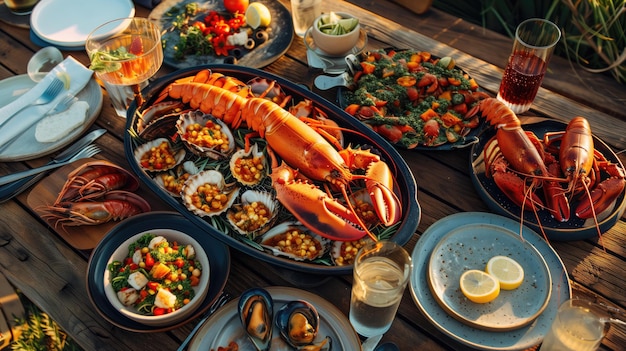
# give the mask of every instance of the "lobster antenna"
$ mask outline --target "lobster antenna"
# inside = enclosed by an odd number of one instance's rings
[[[606,248],[603,242],[603,240],[598,221],[594,205],[591,196],[587,183],[583,181],[582,183],[585,189],[586,194],[589,199],[589,203],[591,208],[591,212],[593,213],[593,217],[595,226],[598,233],[599,242],[605,252],[606,252]]]

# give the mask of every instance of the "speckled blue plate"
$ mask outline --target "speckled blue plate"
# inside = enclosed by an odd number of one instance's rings
[[[460,226],[446,234],[434,249],[430,257],[428,273],[429,285],[434,297],[444,310],[461,322],[480,329],[499,331],[513,330],[532,323],[546,308],[551,294],[551,276],[545,261],[537,250],[526,240],[520,238],[519,234],[503,227],[485,223],[475,223]],[[484,270],[489,259],[495,256],[506,256],[512,258],[522,266],[525,274],[523,283],[516,289],[507,291],[503,289],[494,301],[483,304],[474,303],[465,298],[460,289],[460,277],[465,271],[473,269]]]
[[[571,297],[571,288],[566,269],[556,252],[536,233],[527,227],[523,227],[522,236],[528,243],[535,247],[545,261],[552,278],[551,288],[552,292],[545,310],[531,323],[518,329],[507,331],[493,331],[476,328],[461,322],[453,317],[441,307],[429,288],[428,277],[428,268],[432,252],[442,239],[450,232],[462,226],[483,224],[502,228],[518,234],[521,227],[519,223],[506,217],[487,213],[475,212],[464,212],[448,216],[431,225],[421,236],[417,242],[412,253],[412,258],[414,266],[411,274],[410,287],[413,299],[420,310],[437,328],[450,337],[464,344],[480,350],[524,350],[539,344],[549,329],[555,317],[559,305]]]

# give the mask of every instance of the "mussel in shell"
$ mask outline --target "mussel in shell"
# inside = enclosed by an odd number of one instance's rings
[[[281,307],[277,312],[276,317],[276,324],[281,336],[289,345],[297,350],[314,351],[331,350],[332,339],[328,336],[319,342],[315,342],[318,333],[320,321],[318,313],[314,306],[307,302],[302,300],[295,300],[289,302]]]
[[[243,327],[249,339],[259,351],[263,351],[270,350],[273,328],[273,301],[271,295],[265,290],[261,288],[253,288],[245,291],[240,297],[238,305],[238,313]]]

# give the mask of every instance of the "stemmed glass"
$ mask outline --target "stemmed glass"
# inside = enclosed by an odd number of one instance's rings
[[[126,117],[128,107],[134,99],[139,106],[143,101],[141,91],[148,83],[148,79],[152,77],[162,65],[163,59],[163,54],[160,31],[157,25],[146,18],[123,18],[110,21],[98,27],[91,32],[86,40],[85,47],[91,61],[90,69],[94,70],[98,77],[102,81],[116,111],[119,116]]]

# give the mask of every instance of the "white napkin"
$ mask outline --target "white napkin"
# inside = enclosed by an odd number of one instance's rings
[[[12,102],[0,109],[0,149],[4,148],[9,142],[29,128],[34,128],[37,122],[43,118],[45,114],[54,108],[68,93],[74,95],[78,94],[87,84],[94,72],[69,55],[65,60],[52,69],[41,81],[27,92]],[[48,104],[36,106],[30,106],[13,116],[13,114],[26,106],[36,100],[51,83],[54,77],[65,71],[70,77],[70,85],[67,91],[63,90],[57,97]]]

